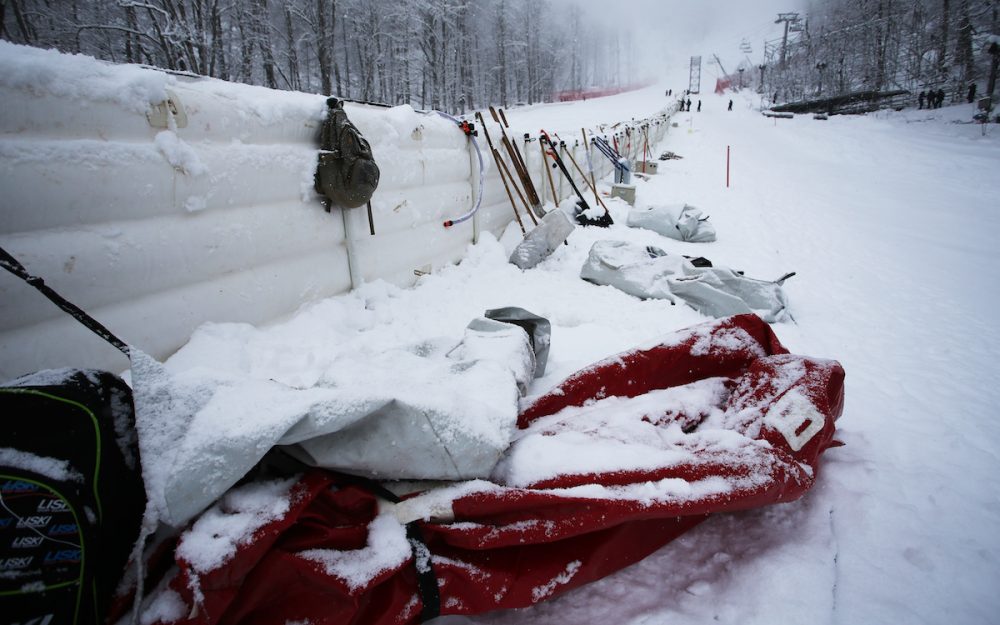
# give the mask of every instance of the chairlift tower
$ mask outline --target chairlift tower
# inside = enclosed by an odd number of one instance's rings
[[[788,34],[792,26],[792,32],[801,32],[802,28],[800,22],[800,13],[790,12],[788,13],[779,13],[777,18],[774,24],[784,23],[784,33],[782,41],[780,59],[780,68],[786,69],[787,50]]]
[[[701,70],[701,56],[692,56],[690,60],[689,85],[689,92],[692,94],[700,94]]]

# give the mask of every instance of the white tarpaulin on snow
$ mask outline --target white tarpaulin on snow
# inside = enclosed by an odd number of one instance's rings
[[[644,299],[664,299],[674,302],[681,300],[704,314],[718,318],[743,313],[755,313],[768,322],[782,321],[787,315],[787,301],[779,281],[767,281],[748,278],[728,268],[720,267],[697,267],[681,255],[668,255],[658,248],[642,246],[622,241],[605,240],[594,243],[580,274],[583,279],[596,284],[612,286],[626,293]]]
[[[633,209],[628,214],[627,225],[631,227],[644,228],[673,239],[689,242],[711,242],[716,240],[716,231],[713,225],[709,223],[700,210],[688,204],[672,204]]]
[[[521,327],[488,319],[473,320],[459,345],[427,342],[374,353],[345,353],[337,358],[313,384],[297,386],[227,372],[198,369],[175,372],[140,352],[133,352],[132,378],[147,490],[163,522],[179,526],[203,510],[240,479],[274,446],[285,446],[286,451],[309,464],[379,479],[434,479],[461,480],[487,477],[508,445],[517,420],[519,392],[534,378],[535,358],[527,335]]]

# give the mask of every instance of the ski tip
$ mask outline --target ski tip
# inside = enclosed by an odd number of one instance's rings
[[[443,223],[444,228],[448,228],[454,225],[454,223],[452,220],[448,220]]]

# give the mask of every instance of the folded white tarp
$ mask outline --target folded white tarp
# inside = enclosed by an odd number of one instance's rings
[[[716,240],[716,230],[707,220],[699,209],[687,204],[673,204],[634,209],[629,212],[627,219],[627,226],[648,229],[673,239],[690,242],[710,242]]]
[[[519,326],[480,318],[467,327],[463,340],[449,351],[427,343],[369,354],[348,353],[336,358],[315,383],[300,387],[232,373],[200,370],[172,371],[141,352],[133,352],[132,378],[147,491],[163,523],[181,525],[204,509],[248,472],[275,445],[310,464],[379,479],[432,479],[461,480],[487,477],[509,442],[517,421],[519,393],[534,377],[534,356],[527,333]]]
[[[697,267],[681,255],[668,255],[658,248],[642,246],[626,242],[605,240],[594,243],[581,272],[581,278],[596,284],[612,286],[628,294],[645,299],[666,299],[673,302],[680,300],[707,315],[719,318],[742,313],[755,313],[769,323],[787,318],[787,301],[779,281],[767,281],[748,278],[728,268],[722,267]]]

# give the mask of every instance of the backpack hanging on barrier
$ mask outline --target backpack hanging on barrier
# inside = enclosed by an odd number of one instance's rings
[[[345,208],[355,208],[367,204],[378,185],[380,173],[369,143],[357,128],[348,118],[343,108],[343,102],[335,98],[327,98],[328,114],[321,131],[321,146],[315,178],[315,190],[323,196],[327,212],[333,204]]]

